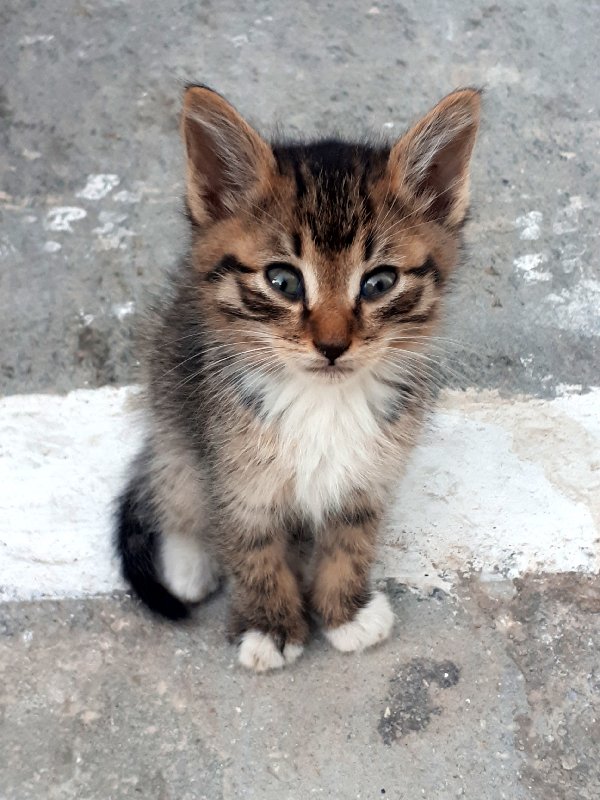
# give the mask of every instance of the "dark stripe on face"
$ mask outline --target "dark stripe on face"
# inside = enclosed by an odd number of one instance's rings
[[[415,396],[415,391],[414,387],[408,384],[386,380],[382,382],[394,389],[396,392],[404,397],[409,398]]]
[[[302,173],[302,169],[301,164],[294,160],[293,165],[294,175],[296,183],[296,197],[297,201],[301,201],[306,194],[307,189],[306,184],[304,177]]]
[[[403,317],[416,307],[420,301],[423,293],[423,287],[415,287],[402,293],[392,301],[392,303],[378,312],[379,317],[384,320],[397,319]]]
[[[424,264],[421,266],[407,270],[405,274],[412,275],[421,278],[431,276],[435,284],[439,284],[442,283],[443,277],[437,264],[431,257],[428,257]]]
[[[432,313],[434,307],[432,306],[427,313],[412,315],[397,321],[404,323],[415,323],[413,324],[421,323],[425,323],[431,319]]]
[[[294,253],[296,257],[300,258],[302,253],[302,240],[300,235],[297,231],[296,233],[294,233],[292,238],[293,242],[293,247]]]
[[[375,237],[373,231],[369,231],[366,236],[364,246],[364,260],[367,261],[370,259],[373,253],[375,245]]]
[[[331,187],[319,185],[318,189],[321,196],[320,207],[324,209],[335,209],[335,213],[306,211],[306,221],[309,227],[313,241],[318,248],[327,253],[337,253],[350,248],[355,240],[361,222],[358,214],[353,213],[343,206],[343,198],[335,196]]]
[[[234,255],[229,254],[224,256],[206,276],[206,280],[210,282],[215,282],[221,279],[226,275],[231,273],[238,274],[255,274],[255,271],[238,260]]]
[[[231,306],[224,304],[217,304],[218,310],[226,316],[231,318],[244,320],[247,321],[260,321],[253,315],[245,312],[241,309]]]
[[[251,289],[238,281],[238,285],[242,302],[247,309],[258,319],[264,321],[281,319],[282,317],[286,316],[286,312],[282,309],[274,305],[266,296],[261,293]]]

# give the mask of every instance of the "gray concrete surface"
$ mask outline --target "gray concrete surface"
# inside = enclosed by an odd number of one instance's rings
[[[474,84],[486,87],[485,122],[474,165],[470,258],[458,278],[449,336],[464,342],[455,380],[460,386],[551,396],[563,385],[598,386],[600,355],[598,193],[600,3],[573,3],[364,2],[183,2],[152,0],[3,0],[0,17],[0,393],[51,392],[136,379],[132,331],[146,292],[186,248],[180,202],[182,163],[176,125],[181,84],[186,78],[206,82],[225,94],[264,131],[278,123],[292,134],[327,131],[396,133],[455,85]],[[600,795],[600,597],[597,580],[572,574],[483,583],[466,576],[454,595],[417,595],[389,581],[399,620],[392,641],[373,653],[346,659],[317,639],[297,666],[281,674],[259,677],[241,672],[223,638],[224,599],[216,598],[186,627],[161,626],[122,596],[0,606],[0,799],[185,800],[228,798],[393,798],[397,800],[596,800]],[[116,175],[119,183],[99,199],[78,196],[94,174]],[[81,210],[60,227],[63,208]]]
[[[221,597],[200,608],[194,622],[180,627],[155,623],[123,597],[5,606],[0,633],[0,753],[0,797],[12,800],[143,798],[150,800],[209,800],[241,798],[304,800],[309,797],[408,800],[595,800],[600,794],[600,677],[597,654],[600,643],[600,590],[595,580],[571,575],[492,583],[464,582],[455,599],[438,591],[426,598],[388,581],[398,619],[393,638],[380,649],[354,657],[332,652],[322,639],[315,640],[301,660],[290,670],[265,676],[246,673],[234,664],[233,653],[223,642],[224,603]]]
[[[337,2],[205,2],[86,0],[4,0],[0,14],[2,53],[0,64],[0,210],[2,226],[0,288],[1,389],[7,393],[131,381],[136,371],[130,333],[134,316],[124,316],[114,309],[139,300],[184,250],[184,226],[179,215],[182,167],[177,121],[181,83],[187,78],[208,83],[223,92],[265,131],[278,123],[291,134],[331,131],[400,133],[407,123],[453,87],[470,83],[486,87],[485,124],[475,160],[473,221],[469,234],[472,258],[459,276],[452,334],[466,344],[459,383],[549,395],[559,383],[590,385],[598,382],[600,284],[598,280],[598,139],[600,8],[598,2],[488,4],[341,0]],[[117,174],[120,184],[99,201],[79,197],[89,174]],[[71,223],[72,232],[57,231],[53,208],[82,208],[87,216]],[[545,272],[546,280],[527,280],[513,262],[526,256],[540,263],[527,277]],[[519,238],[539,234],[522,218],[536,211],[540,238]]]

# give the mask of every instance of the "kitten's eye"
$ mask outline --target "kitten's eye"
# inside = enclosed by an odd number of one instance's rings
[[[397,272],[392,268],[379,268],[366,276],[363,280],[361,286],[361,296],[368,300],[377,298],[391,289],[395,284],[397,280]]]
[[[303,296],[304,289],[301,273],[289,264],[272,264],[266,271],[266,276],[268,281],[274,289],[285,295],[288,299],[297,300]]]

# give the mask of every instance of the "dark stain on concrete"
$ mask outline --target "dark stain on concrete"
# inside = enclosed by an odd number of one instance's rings
[[[443,709],[433,703],[430,693],[430,688],[433,683],[441,689],[446,689],[456,685],[460,677],[460,669],[454,662],[447,660],[439,661],[423,658],[416,658],[401,666],[390,682],[390,691],[378,725],[378,730],[385,744],[389,745],[412,732],[422,731],[428,726],[433,715],[439,715]]]
[[[469,589],[494,627],[505,634],[507,651],[523,676],[529,706],[528,713],[515,716],[515,745],[523,755],[522,780],[535,800],[596,800],[600,795],[600,674],[597,655],[600,648],[600,583],[597,575],[580,575],[575,572],[556,575],[526,575],[512,582],[512,591],[504,596],[492,596],[471,582]]]
[[[0,88],[0,118],[5,119],[9,119],[11,115],[11,110],[9,105],[7,96],[3,89]]]
[[[79,329],[78,336],[76,358],[79,363],[86,364],[91,373],[92,385],[98,385],[111,384],[115,382],[114,370],[112,366],[110,339],[107,332],[87,326]]]

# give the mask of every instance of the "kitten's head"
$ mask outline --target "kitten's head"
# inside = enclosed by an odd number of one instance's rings
[[[459,256],[460,230],[468,208],[469,164],[479,122],[480,94],[472,88],[451,93],[392,146],[323,141],[310,144],[268,144],[221,96],[203,86],[191,86],[186,91],[181,126],[187,151],[187,206],[194,230],[193,259],[206,324],[220,344],[257,368],[300,371],[322,380],[339,380],[368,368],[394,372],[408,350],[419,351],[434,332],[447,279]]]

